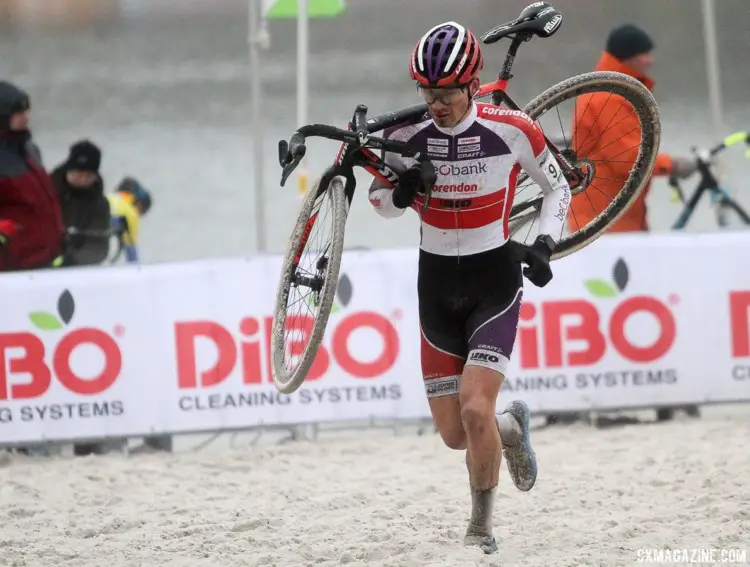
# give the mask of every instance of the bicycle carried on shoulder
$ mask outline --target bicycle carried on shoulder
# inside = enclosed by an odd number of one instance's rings
[[[281,180],[282,187],[306,152],[305,141],[312,135],[342,142],[333,164],[326,169],[307,194],[288,243],[277,293],[272,330],[272,377],[277,390],[287,394],[296,391],[304,381],[313,363],[324,334],[336,291],[348,211],[356,186],[353,167],[361,167],[374,175],[395,185],[399,174],[372,151],[392,152],[415,159],[420,164],[427,191],[423,208],[429,207],[430,189],[436,178],[436,171],[430,160],[407,143],[376,137],[374,133],[427,114],[427,104],[419,104],[368,119],[366,105],[358,105],[346,130],[328,125],[313,124],[302,126],[286,141],[279,141],[279,161],[283,169]],[[522,108],[512,100],[506,91],[515,57],[520,45],[536,37],[547,38],[559,30],[563,15],[546,2],[535,2],[524,9],[518,18],[492,29],[480,38],[487,46],[505,38],[512,40],[497,80],[481,86],[476,99],[491,95],[492,104],[523,112],[535,121],[564,102],[582,97],[590,99],[597,93],[606,93],[628,103],[638,120],[641,133],[640,144],[629,175],[610,204],[586,225],[560,238],[551,259],[557,260],[585,247],[597,238],[626,211],[643,189],[653,170],[660,140],[661,128],[657,105],[651,93],[638,81],[624,74],[612,72],[593,72],[577,75],[550,87]],[[546,139],[548,148],[556,156],[574,195],[584,193],[594,185],[596,160],[580,159]],[[519,189],[528,178],[523,173],[519,176],[509,225],[524,225],[534,221],[541,209],[542,197],[517,202]],[[291,312],[290,295],[306,288],[307,294],[295,302],[316,310],[313,315],[298,316]],[[324,205],[331,209],[332,228],[317,244],[311,233],[325,220]],[[514,242],[519,262],[524,262],[527,248]],[[290,334],[302,331],[306,344]],[[292,367],[288,366],[295,356],[298,362]]]
[[[729,217],[732,212],[746,225],[750,225],[750,216],[740,204],[736,202],[720,184],[712,169],[713,162],[715,157],[729,147],[743,142],[750,147],[750,132],[737,132],[726,137],[723,141],[712,148],[701,150],[692,148],[697,163],[697,172],[700,176],[699,182],[691,196],[687,200],[680,184],[674,176],[670,176],[668,182],[674,193],[675,199],[683,204],[683,209],[672,227],[674,230],[684,229],[701,199],[707,192],[715,209],[717,224],[722,229],[730,224]],[[750,159],[750,148],[745,153]]]

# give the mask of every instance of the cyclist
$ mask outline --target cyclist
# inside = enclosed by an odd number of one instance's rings
[[[377,213],[388,218],[401,216],[408,207],[417,210],[422,223],[417,287],[421,333],[421,364],[426,393],[435,424],[448,448],[466,451],[473,508],[463,544],[480,546],[486,554],[497,550],[492,528],[492,507],[503,451],[511,477],[518,490],[529,491],[535,484],[537,472],[536,458],[530,442],[528,406],[520,401],[511,401],[502,414],[495,416],[497,399],[515,342],[523,286],[521,267],[509,242],[508,217],[512,206],[517,177],[521,168],[541,187],[544,194],[540,217],[540,235],[534,243],[522,274],[540,288],[551,280],[550,256],[562,231],[570,200],[570,189],[538,126],[524,113],[473,101],[483,63],[480,43],[471,31],[456,22],[446,22],[427,31],[416,45],[410,59],[410,74],[429,111],[413,122],[386,129],[385,138],[409,142],[432,161],[438,176],[426,212],[422,212],[426,192],[418,161],[387,152],[383,158],[400,176],[395,186],[381,178],[375,178],[368,194]]]
[[[112,228],[120,240],[126,255],[127,262],[132,263],[139,262],[138,238],[141,218],[148,213],[152,205],[152,198],[148,190],[132,177],[125,177],[119,184],[114,194],[108,196],[113,224]]]

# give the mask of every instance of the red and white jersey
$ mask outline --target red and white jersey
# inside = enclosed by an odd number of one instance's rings
[[[470,114],[453,129],[438,127],[427,113],[416,122],[399,125],[384,132],[386,138],[407,142],[416,150],[428,156],[435,166],[437,178],[427,210],[421,215],[424,199],[419,196],[412,206],[421,216],[421,248],[430,253],[448,256],[475,254],[500,247],[509,240],[508,220],[513,203],[517,179],[521,169],[542,188],[543,194],[539,233],[549,235],[556,241],[560,239],[570,200],[570,188],[555,158],[547,149],[543,135],[538,126],[524,113],[487,104],[474,103]],[[399,216],[406,210],[396,208],[392,201],[392,187],[383,187],[383,183],[375,183],[370,191],[370,201],[378,213],[387,218]],[[387,152],[383,159],[397,172],[414,165],[415,160]]]

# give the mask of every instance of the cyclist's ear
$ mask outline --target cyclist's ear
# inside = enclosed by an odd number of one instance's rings
[[[479,78],[475,78],[468,84],[469,99],[472,100],[476,95],[480,89],[481,83]]]

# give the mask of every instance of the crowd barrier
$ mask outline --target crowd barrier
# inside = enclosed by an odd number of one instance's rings
[[[342,265],[336,301],[321,351],[304,386],[291,396],[279,394],[271,383],[269,345],[272,312],[281,258],[220,259],[171,264],[61,270],[3,275],[0,280],[3,302],[0,324],[0,444],[180,433],[362,419],[408,419],[429,417],[420,371],[420,346],[416,296],[417,254],[416,250],[346,252]],[[554,263],[554,280],[542,290],[527,283],[515,350],[499,404],[520,397],[536,412],[603,410],[750,400],[750,266],[746,260],[750,244],[750,232],[695,235],[606,236],[582,251]]]

